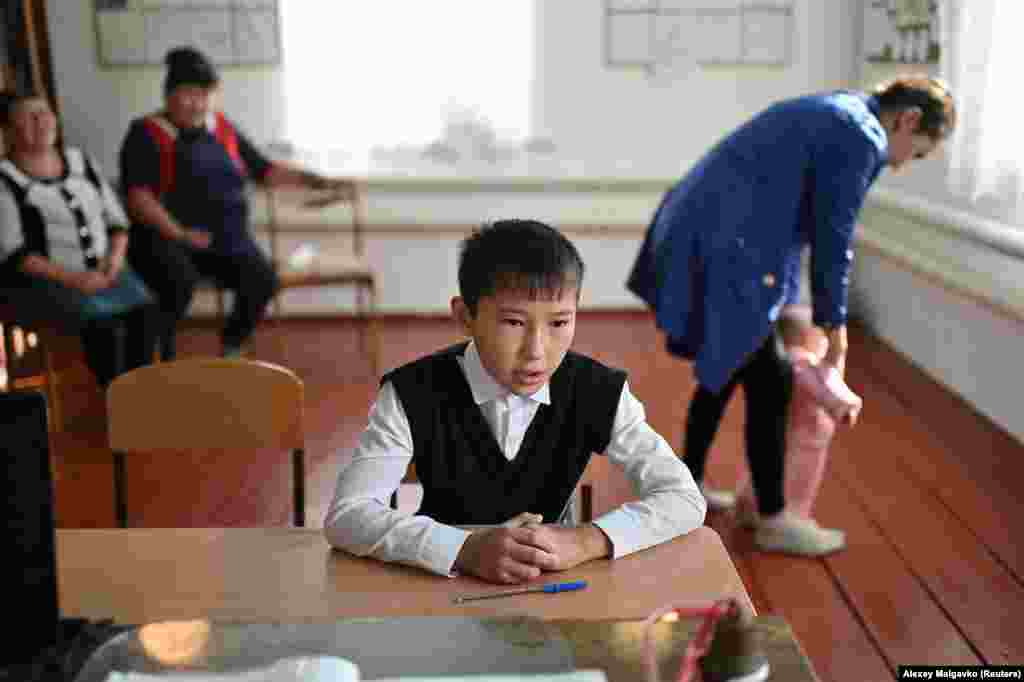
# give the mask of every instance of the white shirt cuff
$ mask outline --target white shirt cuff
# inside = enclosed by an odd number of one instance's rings
[[[612,554],[611,558],[616,559],[644,548],[649,545],[636,542],[641,533],[637,533],[637,522],[628,511],[621,508],[617,508],[605,514],[592,522],[603,531],[612,543]]]
[[[434,523],[421,556],[425,563],[425,567],[438,574],[450,577],[454,575],[454,563],[463,545],[471,532],[455,527],[439,523]]]

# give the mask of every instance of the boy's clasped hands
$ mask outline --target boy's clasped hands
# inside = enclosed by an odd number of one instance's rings
[[[474,531],[466,540],[459,553],[454,566],[459,572],[472,574],[489,581],[508,584],[523,582],[539,577],[542,572],[567,570],[592,559],[611,555],[611,544],[603,532],[592,524],[575,527],[544,524],[542,515],[524,512],[498,526]]]

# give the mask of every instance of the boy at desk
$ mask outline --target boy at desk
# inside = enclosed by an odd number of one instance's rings
[[[414,361],[386,374],[350,464],[342,470],[323,526],[329,544],[355,554],[421,567],[438,574],[469,573],[495,583],[519,583],[603,557],[617,558],[687,533],[703,523],[707,505],[689,472],[662,437],[647,424],[643,406],[630,392],[625,373],[570,351],[584,272],[582,259],[572,243],[551,226],[529,220],[505,220],[481,227],[462,243],[458,271],[460,295],[451,300],[452,313],[471,340]],[[569,525],[571,497],[592,453],[604,453],[630,480],[638,498],[584,525]],[[412,460],[424,490],[421,509],[413,516],[389,508],[389,501]],[[489,526],[468,531],[457,526]]]

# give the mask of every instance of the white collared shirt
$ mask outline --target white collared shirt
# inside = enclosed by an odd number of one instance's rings
[[[413,441],[409,421],[391,382],[382,385],[350,463],[340,472],[336,490],[324,522],[324,532],[329,544],[355,554],[417,566],[442,575],[449,575],[469,531],[442,524],[428,517],[390,509],[390,496],[397,489],[413,456]],[[660,543],[690,531],[704,523],[706,503],[689,471],[664,439],[646,423],[644,407],[631,393],[626,383],[622,390],[605,456],[624,471],[638,499],[612,510],[593,521],[612,542],[614,559]],[[499,385],[484,368],[472,341],[459,361],[477,403],[508,460],[514,459],[540,403],[551,403],[549,384],[528,396],[518,396]]]

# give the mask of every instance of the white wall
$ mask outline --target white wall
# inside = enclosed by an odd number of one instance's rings
[[[955,202],[938,200],[936,188],[942,188],[941,167],[929,171],[937,176],[931,195],[919,192],[903,178],[903,186],[890,181],[870,196],[861,217],[864,246],[856,249],[850,301],[851,312],[918,367],[957,394],[1011,435],[1024,443],[1024,417],[1019,409],[1020,375],[1012,369],[1019,365],[1019,346],[1024,327],[1024,249],[1012,242],[1024,242],[1024,237],[988,239],[976,228],[980,215],[952,212],[941,227],[930,215],[946,213],[944,206]],[[917,209],[908,211],[895,206],[894,198]],[[992,221],[984,221],[991,237]],[[1020,229],[1003,224],[1001,230]]]
[[[544,184],[529,181],[490,183],[460,181],[436,182],[427,190],[405,179],[372,181],[368,184],[366,259],[379,275],[378,306],[382,312],[444,314],[457,288],[455,268],[459,242],[478,223],[513,217],[529,216],[563,228],[580,250],[588,269],[581,305],[587,308],[640,308],[640,301],[623,287],[643,236],[643,229],[667,186],[659,182],[618,185],[616,189],[596,189],[568,181]],[[285,313],[320,315],[351,308],[353,298],[349,290],[307,290],[285,294]],[[301,228],[281,235],[278,252],[285,257],[305,243],[316,244],[320,253],[330,254],[332,245],[339,251],[350,243],[346,235],[324,242],[323,236],[300,232]],[[283,225],[348,224],[349,212],[341,209],[312,215],[301,211],[279,210]],[[263,194],[253,200],[258,225],[265,220]],[[196,311],[213,311],[213,299],[197,302]]]
[[[855,81],[853,17],[855,3],[845,0],[794,0],[792,62],[786,66],[703,66],[673,83],[652,82],[641,69],[610,69],[603,66],[602,25],[604,3],[574,0],[563,2],[539,2],[536,14],[538,63],[531,117],[535,135],[551,138],[567,158],[632,160],[634,174],[650,176],[677,176],[730,129],[775,100],[827,88],[848,86]]]
[[[677,83],[653,86],[642,72],[604,68],[602,45],[602,2],[580,1],[516,0],[535,2],[537,27],[534,89],[531,99],[532,134],[554,138],[564,158],[594,160],[597,168],[609,167],[604,161],[630,160],[634,175],[675,177],[725,131],[777,98],[852,83],[855,3],[844,0],[794,0],[793,62],[787,67],[703,67]],[[116,174],[117,149],[132,118],[161,106],[163,67],[99,68],[91,3],[47,0],[49,28],[59,102],[68,141],[85,146],[98,157],[110,176]],[[258,144],[282,138],[284,131],[283,78],[280,67],[222,68],[224,108]]]
[[[70,144],[83,146],[98,159],[107,175],[117,176],[117,154],[131,119],[162,107],[162,89],[164,70],[161,66],[104,68],[99,67],[92,3],[75,0],[47,0],[49,33],[59,107],[66,139]],[[221,69],[223,106],[243,130],[255,140],[263,142],[280,138],[283,133],[283,87],[281,69],[265,67],[242,68],[234,67]]]
[[[448,314],[450,298],[458,293],[456,269],[459,241],[469,233],[465,233],[451,232],[421,235],[380,232],[373,234],[366,240],[366,258],[378,274],[377,311],[387,314]],[[620,234],[606,235],[569,232],[568,235],[579,250],[587,268],[580,307],[587,310],[612,309],[641,309],[642,305],[624,286],[633,258],[640,246],[642,235]],[[286,291],[282,300],[283,314],[289,316],[321,316],[354,309],[354,292],[347,288],[318,288]],[[196,315],[212,313],[215,309],[213,296],[205,296],[195,303],[193,311]],[[302,243],[301,239],[286,239],[281,242],[289,252]]]
[[[1019,441],[1024,442],[1024,421],[1020,408],[1019,351],[1024,322],[1000,313],[970,297],[955,294],[875,253],[861,250],[855,262],[854,283],[851,304],[867,324],[921,369],[959,395]],[[1018,272],[1024,269],[1019,264],[1015,267]]]

